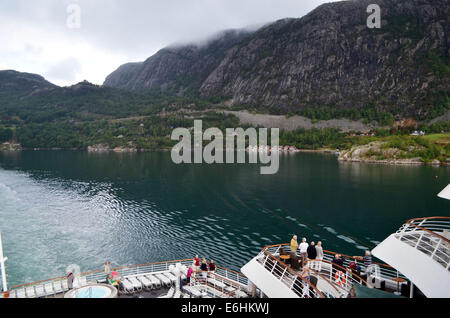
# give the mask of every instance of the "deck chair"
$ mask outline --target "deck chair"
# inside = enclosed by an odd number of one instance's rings
[[[122,282],[122,287],[124,292],[129,294],[134,293],[134,288],[133,284],[129,281],[127,280],[129,279],[124,279]]]
[[[128,281],[132,284],[135,291],[142,291],[143,287],[141,282],[135,277],[130,277],[132,278],[127,278]]]
[[[153,285],[152,283],[147,277],[143,276],[137,276],[139,277],[135,277],[142,283],[144,289],[149,290],[153,289]]]
[[[166,276],[161,274],[157,274],[156,276],[155,274],[156,278],[158,278],[160,280],[163,285],[169,287],[171,284],[171,280],[169,280]]]
[[[200,298],[202,297],[202,293],[196,288],[194,287],[190,287],[189,290],[192,296],[196,298]]]
[[[175,284],[177,278],[176,277],[176,276],[169,272],[167,273],[162,274],[167,277],[171,282],[173,284]]]
[[[153,275],[146,275],[146,276],[152,283],[154,289],[158,289],[161,288],[161,281],[158,279]]]

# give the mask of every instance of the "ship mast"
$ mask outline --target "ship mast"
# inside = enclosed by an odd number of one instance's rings
[[[5,271],[5,262],[7,259],[7,257],[4,257],[3,250],[2,238],[1,231],[0,232],[0,261],[1,271],[2,281],[3,291],[6,292],[7,290],[6,269]]]

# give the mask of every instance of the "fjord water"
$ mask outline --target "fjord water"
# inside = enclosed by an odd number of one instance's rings
[[[426,166],[420,167],[339,163],[334,155],[307,154],[285,155],[281,156],[279,173],[271,176],[260,175],[259,165],[176,165],[171,162],[170,153],[109,154],[96,154],[81,152],[38,152],[0,153],[0,229],[3,234],[5,253],[9,258],[6,264],[9,284],[18,284],[63,275],[68,265],[77,264],[84,271],[100,269],[105,260],[110,260],[114,266],[138,264],[157,261],[191,258],[196,254],[215,259],[217,263],[237,270],[260,251],[263,246],[288,242],[294,233],[309,240],[322,240],[325,249],[360,256],[366,248],[372,248],[409,218],[436,215],[450,216],[450,203],[436,196],[450,181],[450,169]]]

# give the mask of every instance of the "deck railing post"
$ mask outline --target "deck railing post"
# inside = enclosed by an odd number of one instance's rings
[[[433,260],[436,253],[439,248],[440,245],[442,241],[440,238],[439,241],[434,250],[431,256],[431,257]]]

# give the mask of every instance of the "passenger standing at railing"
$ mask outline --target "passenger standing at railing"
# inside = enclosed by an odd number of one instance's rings
[[[315,260],[317,257],[317,253],[315,245],[315,243],[313,240],[307,249],[308,259],[311,260]]]
[[[291,264],[295,264],[297,261],[297,250],[299,246],[298,242],[297,238],[298,239],[297,235],[294,235],[292,239],[290,245],[291,255]]]
[[[364,273],[367,274],[368,270],[368,269],[372,264],[372,258],[371,253],[370,251],[366,251],[364,257],[358,256],[353,256],[353,258],[364,262],[365,270],[364,268]]]
[[[211,259],[210,263],[208,267],[209,267],[209,271],[214,273],[216,269],[216,264],[215,266],[214,261],[215,260]]]
[[[111,271],[110,263],[111,262],[107,261],[105,263],[105,269],[104,269],[106,277],[106,281],[108,284],[108,281]]]
[[[73,289],[74,276],[72,272],[70,271],[68,271],[67,279],[68,287],[69,290]]]
[[[306,238],[303,238],[302,241],[302,243],[300,243],[299,247],[302,259],[302,266],[306,266],[305,265],[307,261],[307,250],[309,246],[309,244],[307,242]]]
[[[193,265],[189,266],[186,277],[187,277],[187,284],[190,284],[192,273],[193,275],[193,270],[192,266]]]
[[[208,267],[207,262],[205,258],[202,259],[202,263],[200,267],[200,268],[202,272],[202,278],[205,279],[207,278]]]
[[[320,240],[317,244],[316,248],[317,258],[317,269],[320,273],[321,269],[322,262],[324,255],[322,246],[322,242]]]
[[[316,267],[315,260],[317,256],[317,252],[316,250],[315,243],[313,240],[307,249],[307,253],[309,261],[308,263],[310,266],[310,268],[315,269]]]
[[[195,272],[199,272],[200,270],[200,260],[198,255],[198,253],[195,257],[193,264],[194,264],[194,270]]]
[[[344,266],[344,260],[341,256],[340,254],[335,254],[335,256],[333,260],[332,261],[332,266],[335,271],[345,271]]]

